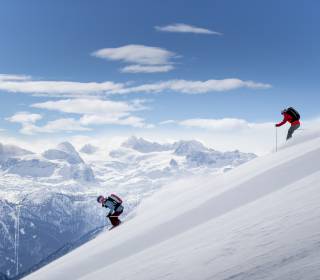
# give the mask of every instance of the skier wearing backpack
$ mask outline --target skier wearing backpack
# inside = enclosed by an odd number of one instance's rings
[[[281,114],[283,115],[283,120],[275,125],[277,127],[279,127],[288,122],[291,124],[290,128],[289,128],[286,140],[290,139],[292,136],[295,130],[297,130],[300,126],[300,115],[294,108],[290,107],[287,109],[282,110]]]
[[[109,209],[109,212],[106,217],[109,218],[110,221],[113,226],[114,227],[118,226],[121,222],[119,218],[118,218],[122,213],[124,208],[122,205],[122,200],[117,195],[113,194],[112,194],[106,198],[103,196],[102,195],[98,196],[97,201],[97,202],[102,204],[102,207]]]

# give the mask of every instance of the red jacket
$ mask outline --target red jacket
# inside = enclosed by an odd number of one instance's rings
[[[287,122],[291,123],[291,125],[300,125],[300,121],[298,120],[292,121],[293,117],[292,119],[292,116],[286,113],[282,114],[284,115],[283,121],[275,125],[278,127],[281,126]]]

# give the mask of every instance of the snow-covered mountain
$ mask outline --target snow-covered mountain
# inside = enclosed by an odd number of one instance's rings
[[[172,144],[160,144],[155,142],[151,142],[142,138],[132,137],[122,144],[122,148],[110,152],[110,156],[114,158],[120,158],[126,156],[130,156],[131,160],[135,157],[131,150],[137,151],[141,153],[140,158],[153,157],[150,154],[156,155],[162,152],[161,154],[166,154],[171,156],[175,163],[179,162],[186,166],[187,165],[186,169],[190,169],[192,167],[198,167],[200,166],[205,167],[218,168],[230,166],[234,167],[256,157],[256,155],[251,153],[242,153],[238,151],[224,152],[217,151],[213,149],[205,147],[203,144],[195,140],[173,142]],[[134,158],[136,163],[138,156]]]
[[[172,149],[172,145],[170,144],[160,144],[155,142],[151,142],[146,140],[142,138],[138,138],[138,137],[133,136],[130,138],[122,144],[122,147],[129,148],[133,149],[142,153],[158,152],[165,151]]]
[[[68,279],[96,279],[110,277],[114,279],[210,279],[257,280],[268,279],[313,280],[320,279],[320,259],[319,254],[320,228],[319,224],[320,210],[320,194],[319,190],[320,168],[318,164],[320,153],[320,138],[318,133],[317,137],[312,136],[293,139],[276,153],[255,159],[229,172],[218,175],[195,176],[173,182],[152,196],[142,202],[135,212],[135,216],[114,230],[104,232],[93,240],[25,278],[29,280],[44,279],[61,279],[68,275]]]
[[[5,145],[1,143],[0,144],[0,162],[2,162],[8,159],[9,158],[21,156],[25,155],[32,154],[32,152],[21,148],[17,146],[13,145]]]
[[[78,180],[88,182],[93,182],[95,179],[91,167],[86,164],[72,145],[67,142],[65,142],[58,145],[56,148],[45,151],[42,155],[38,155],[19,148],[14,146],[8,146],[0,145],[1,158],[0,165],[0,170],[5,174],[14,174],[20,177],[43,178],[47,178],[50,182],[54,181],[57,183],[67,180]]]
[[[106,225],[105,212],[96,202],[97,195],[115,192],[125,200],[125,211],[124,216],[128,215],[144,198],[148,197],[170,182],[197,174],[209,174],[222,172],[226,169],[232,169],[240,163],[252,159],[256,155],[241,153],[235,154],[234,158],[222,159],[224,154],[208,148],[196,141],[180,141],[175,143],[163,144],[154,143],[140,138],[131,138],[117,149],[113,150],[108,154],[100,150],[91,149],[91,144],[85,145],[91,152],[81,150],[81,156],[76,150],[71,143],[65,142],[40,154],[29,152],[16,147],[10,151],[6,148],[4,160],[0,164],[0,238],[5,241],[0,246],[0,259],[4,260],[0,265],[0,271],[11,277],[15,276],[17,271],[20,274],[41,266],[49,262],[89,239]],[[188,158],[199,153],[204,153],[209,156],[216,158],[217,163],[201,158]],[[136,139],[140,144],[138,151],[136,145],[130,146],[129,142],[133,144]],[[17,239],[17,228],[20,235]],[[158,147],[151,150],[151,146]],[[19,264],[17,270],[17,258]]]
[[[91,167],[84,162],[70,143],[61,143],[56,148],[45,151],[43,155],[30,152],[15,146],[7,145],[1,145],[0,178],[0,238],[5,241],[0,246],[0,271],[8,276],[14,276],[17,270],[15,260],[17,253],[16,249],[17,245],[16,234],[17,221],[19,214],[20,234],[20,246],[19,255],[20,265],[17,271],[23,271],[33,266],[54,251],[63,246],[68,242],[79,239],[80,236],[95,228],[98,223],[103,223],[103,219],[99,218],[93,206],[89,205],[89,200],[79,199],[77,193],[80,189],[88,188],[88,184],[95,184],[95,178]]]
[[[101,223],[103,219],[98,215],[94,215],[94,209],[89,201],[84,201],[77,196],[37,191],[25,198],[18,206],[5,200],[0,200],[1,217],[0,232],[3,242],[0,249],[1,271],[11,277],[15,275],[17,270],[16,265],[17,255],[19,263],[18,272],[22,272],[40,262],[46,257],[68,243],[75,241],[81,236],[85,234],[91,229],[96,228],[96,224]],[[17,233],[17,222],[19,218],[19,229]]]
[[[206,148],[203,144],[197,141],[193,140],[189,141],[180,141],[173,144],[174,152],[177,155],[183,156],[187,156],[193,154],[193,153],[206,152],[214,151],[214,150]]]
[[[97,152],[98,150],[99,149],[95,146],[90,144],[87,144],[83,146],[80,150],[81,153],[89,154],[93,154]]]
[[[47,150],[43,154],[44,157],[50,160],[61,160],[66,161],[71,164],[79,164],[84,162],[75,149],[69,142],[64,142],[59,144],[56,148]]]
[[[184,140],[172,143],[161,144],[156,142],[153,142],[133,136],[130,138],[121,145],[123,147],[132,149],[138,151],[142,153],[148,153],[165,151],[174,150],[175,154],[178,155],[185,156],[193,152],[208,151],[212,149],[207,148],[201,143],[195,140],[191,140],[187,141]]]

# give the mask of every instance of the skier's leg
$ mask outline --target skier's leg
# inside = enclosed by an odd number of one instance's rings
[[[113,226],[118,226],[121,222],[119,218],[118,217],[122,212],[123,211],[119,212],[117,212],[117,211],[113,213],[109,218],[110,221]]]
[[[293,126],[290,126],[290,127],[287,134],[286,140],[290,139],[292,137],[293,131]]]
[[[119,225],[120,221],[118,218],[118,217],[111,216],[110,218],[109,216],[109,219],[112,225],[115,226]]]
[[[300,127],[299,123],[298,125],[294,125],[289,128],[286,140],[290,139],[292,136],[295,130],[296,130]]]

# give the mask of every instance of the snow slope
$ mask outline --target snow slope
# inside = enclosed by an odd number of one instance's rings
[[[303,138],[294,140],[277,152],[251,161],[227,173],[217,176],[195,177],[191,179],[174,182],[142,203],[139,207],[134,218],[112,231],[102,233],[95,239],[25,278],[26,279],[63,279],[67,274],[69,279],[99,279],[111,277],[115,279],[223,279],[227,280],[254,279],[297,279],[311,280],[320,279],[320,226],[319,222],[320,212],[320,194],[319,190],[320,172],[320,137],[307,138],[304,134]]]
[[[159,144],[140,138],[132,137],[116,150],[104,150],[89,144],[84,146],[79,154],[70,142],[64,142],[41,153],[33,153],[11,145],[0,145],[0,241],[0,271],[10,278],[17,279],[50,262],[91,239],[106,226],[107,221],[101,207],[97,207],[96,198],[99,194],[114,192],[123,197],[125,210],[123,216],[133,216],[132,210],[143,200],[159,190],[167,184],[180,178],[197,174],[221,173],[229,170],[244,162],[256,157],[254,154],[235,151],[227,152],[221,152],[208,148],[196,141],[181,141],[171,144]],[[125,147],[129,142],[132,147]]]

